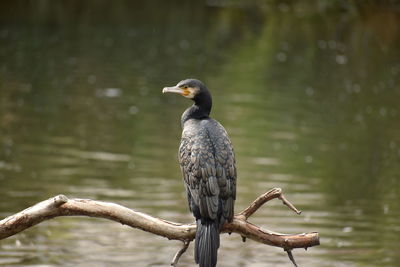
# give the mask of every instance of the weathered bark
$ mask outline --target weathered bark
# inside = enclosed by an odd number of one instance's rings
[[[180,257],[186,250],[189,243],[195,238],[196,224],[183,224],[172,222],[157,218],[151,216],[125,207],[117,204],[98,201],[87,199],[69,199],[63,195],[58,195],[35,205],[0,221],[0,240],[18,233],[43,221],[62,216],[85,216],[109,219],[136,228],[174,240],[181,240],[184,244],[182,249],[178,251],[173,260],[172,265],[176,265]],[[288,201],[284,197],[280,188],[274,188],[257,198],[250,206],[240,213],[235,216],[232,222],[224,224],[221,232],[236,233],[245,238],[249,238],[258,242],[273,246],[281,247],[287,251],[289,256],[291,255],[290,251],[295,248],[306,248],[319,245],[319,236],[316,232],[293,235],[277,233],[259,227],[248,222],[247,219],[265,203],[271,199],[278,198],[282,200],[284,204],[299,214],[301,213]]]

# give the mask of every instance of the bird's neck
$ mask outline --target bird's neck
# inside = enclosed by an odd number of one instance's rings
[[[190,119],[196,119],[200,120],[204,119],[208,119],[211,111],[212,101],[211,103],[211,98],[207,98],[209,99],[201,99],[195,100],[195,103],[187,109],[185,111],[182,115],[181,122],[183,128],[184,123]]]

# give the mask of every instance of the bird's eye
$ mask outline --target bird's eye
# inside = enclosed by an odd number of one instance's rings
[[[182,87],[181,85],[181,88],[186,89],[189,87],[187,85],[183,85]]]

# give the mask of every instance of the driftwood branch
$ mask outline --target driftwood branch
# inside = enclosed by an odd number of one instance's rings
[[[171,264],[175,267],[180,257],[186,250],[190,242],[194,239],[196,231],[196,224],[181,224],[160,219],[125,207],[117,204],[87,199],[69,199],[63,195],[58,195],[35,205],[0,221],[0,240],[9,237],[37,224],[46,220],[61,216],[85,216],[109,219],[136,228],[174,240],[179,240],[183,242],[183,246],[176,254]],[[247,219],[259,209],[264,204],[270,200],[277,198],[281,199],[283,203],[300,215],[300,212],[282,195],[282,190],[278,188],[274,188],[259,197],[247,208],[235,216],[233,221],[224,225],[221,232],[226,233],[236,233],[244,237],[269,245],[284,248],[291,257],[291,250],[295,248],[306,248],[319,245],[319,236],[316,232],[297,234],[293,235],[277,233],[266,229],[261,228],[248,222]]]

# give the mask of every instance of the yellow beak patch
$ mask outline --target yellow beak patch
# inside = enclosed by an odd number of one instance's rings
[[[187,96],[191,93],[189,89],[185,88],[186,89],[183,89],[182,95],[185,96]]]

